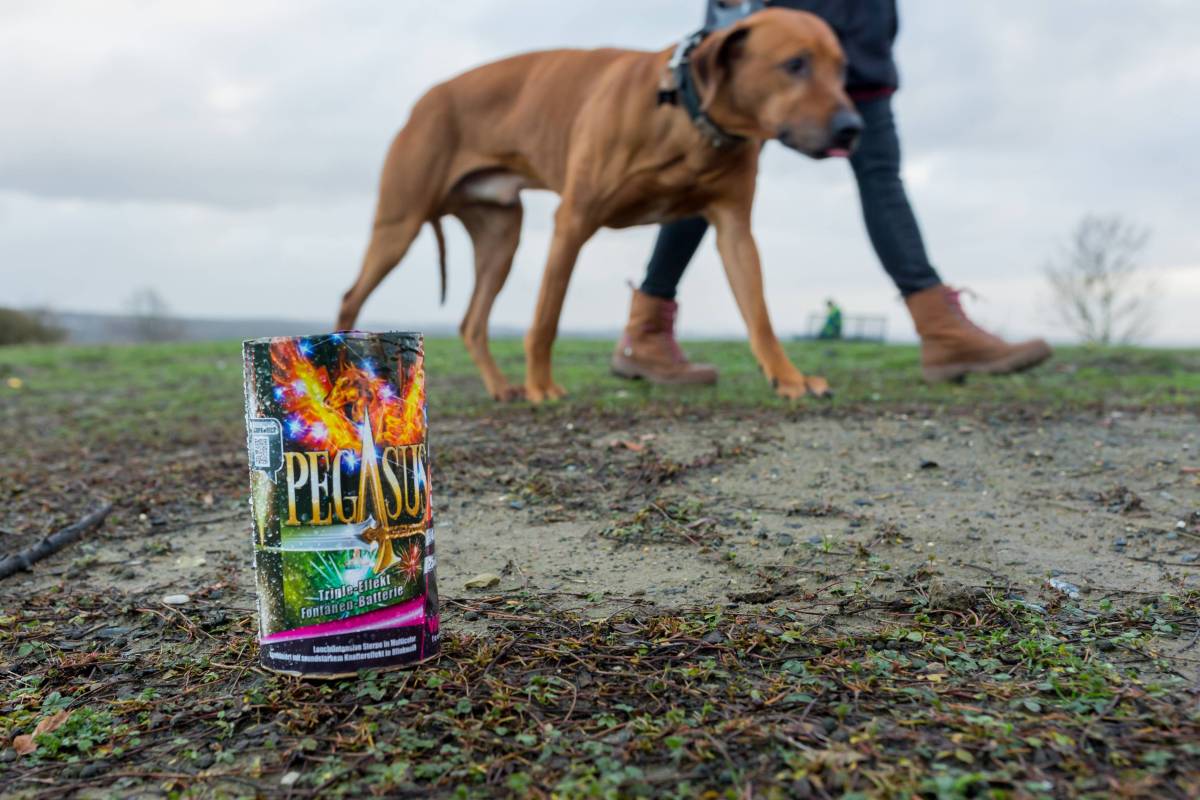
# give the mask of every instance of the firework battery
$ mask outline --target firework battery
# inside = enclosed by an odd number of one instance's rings
[[[406,666],[437,654],[439,631],[422,338],[421,334],[348,332],[314,337],[257,339],[243,343],[248,455],[262,664],[270,670],[312,677],[342,677],[364,670]]]

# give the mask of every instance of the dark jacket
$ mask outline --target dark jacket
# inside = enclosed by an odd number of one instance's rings
[[[767,0],[766,5],[789,8],[811,12],[823,18],[837,34],[848,57],[847,88],[851,94],[860,96],[895,90],[899,85],[899,77],[893,57],[893,45],[898,29],[898,15],[895,0]],[[708,0],[708,20],[713,20],[713,5],[719,0]]]

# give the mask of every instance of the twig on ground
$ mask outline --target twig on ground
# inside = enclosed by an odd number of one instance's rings
[[[1161,566],[1181,567],[1186,568],[1200,569],[1200,563],[1175,562],[1156,559],[1146,557],[1130,556],[1125,556],[1130,560],[1154,564]]]
[[[41,542],[0,561],[0,580],[20,571],[29,571],[34,563],[43,559],[75,541],[101,525],[112,510],[112,503],[106,503],[77,522],[44,538]]]

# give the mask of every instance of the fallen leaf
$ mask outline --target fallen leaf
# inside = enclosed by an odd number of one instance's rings
[[[37,736],[54,732],[68,721],[73,712],[68,710],[62,710],[51,716],[44,718],[36,725],[33,734],[25,734],[16,736],[13,740],[12,746],[18,755],[29,755],[36,751],[38,746],[35,740]]]
[[[499,584],[501,580],[499,576],[491,573],[482,573],[467,581],[464,585],[466,589],[486,589],[491,588]]]
[[[33,736],[35,737],[42,734],[53,732],[67,722],[73,712],[68,710],[63,710],[58,712],[50,717],[42,719],[35,728]]]
[[[206,507],[211,507],[214,505],[215,501],[214,495],[210,492],[203,494],[202,499],[202,504]]]
[[[635,452],[640,452],[645,449],[645,445],[635,441],[629,440],[613,440],[610,444],[610,449],[621,449],[623,448]]]

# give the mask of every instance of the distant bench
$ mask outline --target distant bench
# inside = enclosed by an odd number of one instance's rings
[[[881,315],[843,315],[842,322],[842,341],[876,342],[884,342],[886,338],[887,318]],[[816,340],[826,321],[826,313],[814,313],[809,316],[808,320],[807,333],[795,338],[805,340]]]

